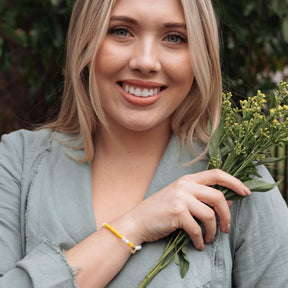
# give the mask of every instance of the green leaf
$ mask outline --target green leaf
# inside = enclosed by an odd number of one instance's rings
[[[254,179],[252,180],[251,180],[244,182],[244,185],[250,189],[252,191],[261,192],[265,192],[270,190],[277,186],[281,183],[281,180],[275,183],[269,183],[262,180]]]
[[[15,28],[9,25],[5,24],[3,24],[2,27],[3,30],[6,35],[11,38],[15,40],[19,44],[23,47],[27,47],[27,34],[24,30],[20,29],[16,29],[15,31]]]
[[[220,151],[222,156],[226,156],[231,150],[232,149],[228,146],[224,146],[223,149],[222,147]]]
[[[285,159],[286,159],[285,155],[284,157],[270,157],[258,162],[258,166],[259,165],[270,163],[273,163],[281,161]]]
[[[209,135],[211,135],[212,129],[211,120],[209,117],[207,124],[207,131]]]
[[[224,125],[222,120],[219,125],[212,135],[210,140],[209,147],[209,157],[212,158],[217,158],[218,154],[221,158],[220,149],[220,141],[222,133],[224,126],[223,128]]]
[[[182,278],[184,278],[189,269],[190,264],[188,260],[185,258],[184,257],[180,258],[181,260],[181,267],[180,274]]]
[[[254,179],[250,179],[250,180],[243,182],[245,186],[249,188],[252,192],[265,192],[269,191],[280,184],[281,180],[275,183],[269,183],[262,180]],[[236,200],[244,198],[241,196],[235,192],[227,188],[223,188],[221,189],[220,189],[223,193],[225,197],[225,199],[230,200]]]
[[[186,243],[180,251],[179,255],[180,261],[180,274],[183,279],[189,269],[190,264],[188,259],[187,256],[187,245],[189,241],[189,239],[187,236],[184,243]]]
[[[0,37],[0,60],[3,54],[4,41],[2,37]]]
[[[6,3],[6,0],[0,0],[0,12],[1,14],[3,10]]]
[[[275,94],[270,94],[269,97],[269,109],[274,108],[277,106],[277,99]]]
[[[288,17],[286,17],[283,22],[282,25],[282,34],[284,39],[287,44],[288,42]]]
[[[180,266],[180,258],[178,253],[176,254],[175,255],[174,261],[176,265]]]
[[[50,0],[50,3],[54,6],[59,6],[59,5],[61,2],[61,0]]]
[[[234,149],[233,151],[230,152],[232,153],[229,153],[227,158],[223,165],[222,170],[229,173],[231,168],[235,165],[235,161],[236,153]]]
[[[235,192],[227,188],[223,190],[222,191],[224,195],[226,200],[236,200],[241,199],[244,197],[242,196],[241,196]]]

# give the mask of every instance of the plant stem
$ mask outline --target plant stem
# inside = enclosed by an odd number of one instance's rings
[[[181,244],[182,240],[184,239],[187,234],[184,230],[180,230],[177,234],[173,234],[173,235],[167,245],[162,256],[158,261],[146,275],[144,279],[140,285],[139,288],[145,288],[156,275],[172,261],[172,260],[183,247],[186,244],[185,241]],[[178,249],[171,255],[170,255],[173,250],[175,250],[176,247]]]

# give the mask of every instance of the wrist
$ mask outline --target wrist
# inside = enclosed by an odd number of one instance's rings
[[[141,226],[139,225],[137,217],[132,217],[134,216],[130,214],[132,213],[128,213],[124,215],[123,215],[119,218],[114,220],[109,223],[117,232],[125,237],[128,241],[134,245],[132,246],[140,246],[144,241],[141,236],[142,234],[140,230]],[[125,243],[125,238],[124,241]]]
[[[137,253],[135,252],[142,249],[142,245],[134,245],[128,238],[124,236],[113,227],[109,224],[107,223],[103,223],[102,226],[103,227],[110,231],[112,233],[125,243],[132,249],[130,250],[132,254]]]

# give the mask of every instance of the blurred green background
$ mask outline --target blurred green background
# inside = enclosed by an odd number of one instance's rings
[[[65,50],[65,40],[69,19],[75,0],[0,0],[0,135],[21,128],[31,128],[36,124],[43,123],[58,113],[63,86],[63,69]],[[288,79],[288,0],[247,0],[231,1],[212,0],[216,10],[220,29],[221,53],[224,90],[233,92],[235,102],[255,94],[259,88],[266,93],[272,90],[278,81]],[[281,188],[283,193],[287,198],[287,166],[287,162],[276,167],[275,177],[285,177]],[[287,153],[287,147],[275,152],[282,155]]]

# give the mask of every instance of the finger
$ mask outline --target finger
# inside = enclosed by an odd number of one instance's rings
[[[201,202],[196,199],[189,201],[188,206],[190,213],[202,222],[205,228],[205,233],[204,238],[206,243],[210,243],[214,240],[216,232],[217,225],[216,222],[216,218],[215,213],[212,208],[211,208],[204,203]]]
[[[222,232],[228,233],[229,231],[230,218],[231,218],[230,214],[230,210],[226,200],[222,192],[209,186],[207,186],[197,183],[199,179],[196,181],[192,179],[195,174],[191,175],[187,175],[181,178],[181,181],[177,182],[180,186],[177,188],[182,191],[186,191],[187,192],[180,194],[182,201],[185,196],[186,201],[193,201],[193,197],[200,201],[205,203],[213,208],[219,217],[219,225]],[[197,217],[195,214],[195,211],[193,211],[193,205],[190,204],[189,207],[191,213]],[[225,173],[233,179],[236,179],[239,184],[244,185],[238,180],[229,174]],[[189,194],[190,198],[186,198]]]
[[[212,186],[217,184],[224,187],[229,188],[237,193],[242,196],[247,196],[251,194],[251,192],[240,180],[236,178],[231,175],[230,174],[218,169],[214,169],[210,170],[204,171],[197,173],[184,176],[191,177],[191,181],[192,180],[200,184]]]
[[[188,234],[196,249],[203,251],[205,247],[203,238],[202,234],[202,230],[200,226],[197,222],[187,210],[187,213],[183,214],[182,216],[183,216],[179,225],[179,229],[180,228],[184,229],[187,234]]]
[[[227,202],[222,192],[218,190],[211,187],[198,184],[197,189],[195,189],[193,194],[196,199],[205,203],[213,208],[217,214],[219,218],[219,222],[220,230],[225,233],[229,233],[229,226],[231,217],[230,212],[230,210]]]

